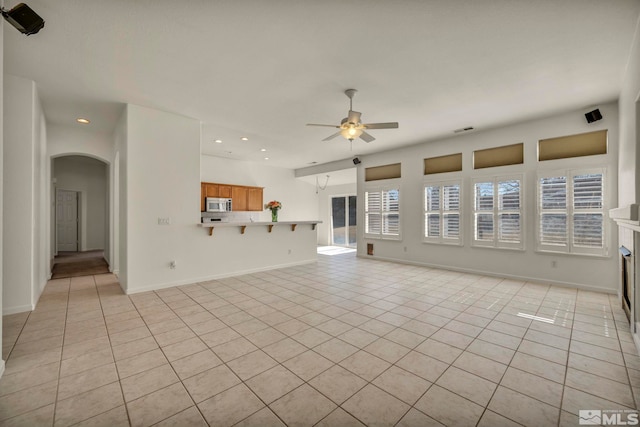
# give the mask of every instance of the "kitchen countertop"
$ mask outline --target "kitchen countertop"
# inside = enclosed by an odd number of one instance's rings
[[[271,232],[274,226],[285,225],[291,227],[291,231],[294,231],[298,225],[311,225],[311,229],[315,230],[317,224],[322,223],[320,220],[310,221],[280,221],[276,222],[266,221],[249,222],[251,221],[239,222],[215,222],[201,223],[199,224],[202,228],[209,229],[209,236],[213,235],[214,228],[219,227],[240,227],[241,231],[244,235],[246,227],[260,226],[264,226],[268,227],[268,231]]]
[[[211,227],[230,226],[255,226],[276,225],[309,224],[318,224],[323,222],[317,220],[315,221],[280,221],[276,222],[266,221],[256,221],[252,222],[248,221],[238,222],[223,222],[221,221],[204,223],[200,223],[201,226],[205,228]]]

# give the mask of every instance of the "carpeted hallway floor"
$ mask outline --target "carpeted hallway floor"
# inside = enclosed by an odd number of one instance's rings
[[[108,265],[104,258],[102,249],[93,251],[79,252],[61,252],[55,257],[54,264],[52,271],[52,279],[75,277],[109,273]]]

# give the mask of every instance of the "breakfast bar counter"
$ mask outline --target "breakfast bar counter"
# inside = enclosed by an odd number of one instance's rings
[[[211,222],[198,224],[202,227],[209,230],[209,235],[212,236],[215,228],[228,227],[238,227],[241,234],[245,234],[247,227],[266,227],[266,228],[270,234],[274,227],[278,227],[285,226],[289,227],[291,231],[295,231],[297,226],[309,225],[311,230],[315,230],[317,225],[323,221],[294,221],[264,222],[249,222]]]

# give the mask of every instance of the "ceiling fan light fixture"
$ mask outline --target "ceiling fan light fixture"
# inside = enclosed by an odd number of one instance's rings
[[[363,132],[363,130],[362,129],[358,129],[355,125],[352,124],[347,127],[343,128],[341,132],[340,132],[343,137],[349,140],[353,140],[361,136]]]

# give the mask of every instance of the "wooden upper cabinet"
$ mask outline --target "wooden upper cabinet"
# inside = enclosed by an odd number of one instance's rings
[[[260,211],[264,210],[263,203],[263,188],[259,187],[239,186],[227,184],[222,184],[201,182],[201,212],[204,212],[206,208],[205,202],[207,197],[232,198],[232,211]]]
[[[247,201],[248,187],[234,186],[232,188],[232,211],[247,211]]]
[[[217,197],[226,198],[232,198],[232,185],[220,184],[218,185],[219,189],[219,196]]]
[[[263,188],[256,187],[248,188],[247,201],[247,211],[260,211],[264,210],[263,203]]]
[[[219,194],[219,184],[209,183],[205,183],[205,187],[206,193],[205,197],[220,197]]]

